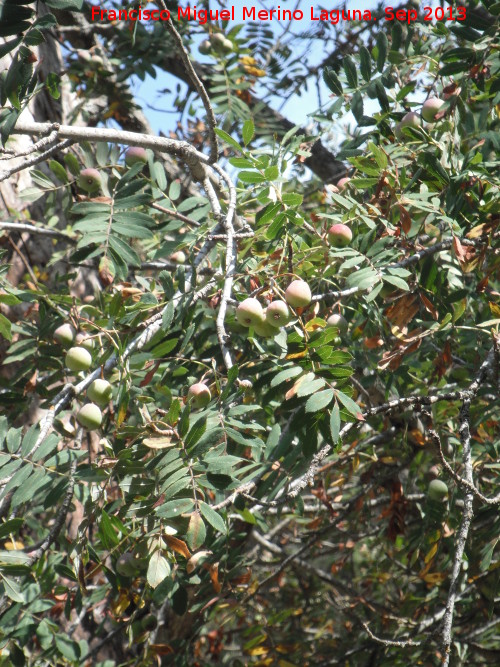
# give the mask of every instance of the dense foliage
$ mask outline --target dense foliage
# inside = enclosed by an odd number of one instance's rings
[[[500,659],[498,578],[499,336],[500,4],[490,0],[467,3],[465,21],[383,21],[340,23],[302,29],[300,24],[159,22],[93,22],[82,0],[47,0],[45,4],[6,0],[1,4],[0,153],[0,282],[0,665],[319,665],[496,664]],[[155,76],[162,69],[183,83],[154,103],[178,114],[177,132],[155,137],[130,88],[132,76]],[[276,111],[281,101],[317,95],[317,108],[306,131]],[[262,308],[286,299],[289,309],[279,306],[280,327],[262,321]],[[313,299],[294,300],[286,288],[296,279],[308,283]],[[313,62],[320,46],[325,56],[319,66]]]

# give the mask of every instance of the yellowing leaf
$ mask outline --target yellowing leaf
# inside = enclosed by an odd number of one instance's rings
[[[195,510],[191,515],[186,536],[188,544],[192,550],[197,550],[202,546],[205,540],[206,534],[206,528],[202,518],[199,512]]]
[[[438,548],[439,542],[435,542],[429,551],[425,556],[424,561],[426,564],[430,562],[434,557],[436,553]]]
[[[166,559],[162,556],[160,551],[157,551],[151,556],[148,567],[147,576],[147,581],[152,588],[156,588],[164,579],[170,575],[171,570],[170,565]]]
[[[143,440],[143,444],[148,447],[152,449],[162,449],[174,446],[176,443],[172,441],[171,437],[164,436],[158,437],[146,438]]]

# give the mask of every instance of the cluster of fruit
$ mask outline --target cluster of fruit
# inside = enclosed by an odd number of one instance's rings
[[[100,188],[102,183],[100,172],[94,168],[86,168],[81,170],[78,179],[78,184],[81,189],[90,194],[97,192]],[[125,164],[130,167],[137,163],[147,163],[147,152],[143,147],[133,146],[127,149],[125,153]]]
[[[274,337],[280,328],[287,325],[292,317],[289,307],[296,308],[305,308],[312,302],[312,294],[308,283],[300,279],[291,282],[284,294],[285,300],[276,300],[272,302],[264,309],[258,300],[253,297],[248,297],[238,305],[235,315],[240,325],[247,327],[252,327],[257,335],[265,337]],[[327,320],[327,326],[336,326],[343,335],[347,330],[347,322],[341,314],[333,314]],[[346,225],[338,225],[344,227]]]
[[[82,332],[75,335],[75,329],[67,323],[58,327],[54,333],[55,341],[69,348],[66,353],[65,364],[69,370],[76,373],[89,370],[92,362],[92,352],[94,345],[94,340]],[[112,396],[112,388],[110,383],[103,379],[95,379],[87,389],[87,397],[91,402],[84,404],[75,417],[80,425],[90,430],[98,429],[102,422],[102,408],[108,404]]]
[[[445,102],[439,98],[430,98],[424,102],[420,114],[413,111],[407,113],[400,122],[396,124],[394,132],[396,137],[400,140],[404,139],[404,135],[402,131],[404,127],[413,128],[421,127],[422,119],[429,123],[434,123],[437,114]]]
[[[215,33],[210,36],[210,39],[203,40],[199,45],[198,50],[203,55],[207,55],[213,52],[224,54],[230,53],[233,49],[233,43],[221,33]]]

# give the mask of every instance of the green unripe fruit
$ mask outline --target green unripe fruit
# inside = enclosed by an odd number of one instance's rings
[[[267,321],[265,320],[252,326],[256,334],[259,336],[267,338],[276,336],[278,332],[277,327],[272,325]]]
[[[203,408],[210,402],[211,398],[211,394],[209,389],[207,385],[201,382],[200,383],[196,383],[191,386],[188,391],[187,398],[188,402],[191,401],[195,408]]]
[[[53,336],[55,341],[65,346],[69,346],[73,343],[75,335],[75,330],[71,325],[66,323],[58,327],[54,332]]]
[[[200,54],[205,55],[207,55],[211,53],[212,47],[211,42],[208,40],[203,40],[199,45],[198,49]]]
[[[327,326],[336,327],[341,335],[346,334],[348,329],[348,324],[345,318],[341,314],[335,313],[328,317],[327,322]]]
[[[309,286],[304,280],[293,280],[287,288],[285,292],[285,299],[287,303],[293,307],[304,307],[310,305],[312,298],[312,294]]]
[[[434,501],[438,501],[442,502],[447,499],[449,491],[447,485],[441,480],[437,479],[433,479],[429,484],[427,494],[429,499]]]
[[[170,257],[170,261],[180,264],[184,264],[186,261],[186,254],[182,251],[175,251]]]
[[[403,127],[408,127],[417,128],[421,126],[421,120],[419,115],[415,112],[408,112],[403,118],[395,127],[395,136],[400,140],[404,140],[405,136],[402,132]]]
[[[76,418],[80,425],[89,430],[94,430],[100,427],[102,420],[102,413],[99,407],[93,403],[87,403],[81,408],[76,417]]]
[[[125,161],[126,165],[130,167],[137,163],[147,163],[147,154],[146,150],[142,147],[138,147],[132,146],[127,149],[125,153]]]
[[[350,228],[346,225],[340,223],[332,226],[328,231],[328,238],[331,245],[339,248],[344,247],[348,245],[352,239],[352,232]]]
[[[255,298],[249,297],[239,304],[236,310],[236,320],[242,325],[248,327],[256,325],[263,322],[265,318],[263,309],[259,301]]]
[[[219,50],[221,49],[222,44],[226,38],[222,33],[215,33],[210,36],[210,41],[212,48]]]
[[[279,327],[284,326],[289,323],[290,317],[290,313],[289,309],[287,305],[284,301],[280,300],[276,300],[267,307],[265,315],[267,323],[275,327]]]
[[[90,193],[95,192],[99,190],[101,186],[101,178],[100,174],[98,170],[93,168],[86,168],[81,171],[79,175],[78,182],[80,188]]]
[[[93,360],[89,351],[82,347],[73,347],[68,350],[65,359],[66,367],[70,370],[75,372],[88,370],[90,367]]]
[[[136,560],[133,554],[129,552],[124,552],[118,559],[115,566],[116,572],[122,576],[127,577],[134,577],[138,574],[139,570],[138,564],[135,562]]]
[[[226,54],[232,52],[233,50],[233,43],[228,39],[226,38],[222,41],[221,46],[221,51]]]
[[[75,341],[77,345],[85,348],[91,353],[94,348],[94,340],[85,333],[78,333],[76,337]]]
[[[435,121],[435,117],[438,112],[445,102],[438,98],[430,98],[425,101],[422,107],[421,114],[423,119],[427,122],[431,123]]]
[[[103,379],[95,379],[90,385],[87,389],[87,397],[99,406],[104,406],[108,404],[111,399],[112,395],[112,388],[111,384],[107,381]]]

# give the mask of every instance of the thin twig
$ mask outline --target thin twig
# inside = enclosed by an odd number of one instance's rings
[[[6,222],[0,221],[0,229],[10,230],[20,232],[28,232],[33,234],[42,235],[63,239],[71,243],[76,243],[77,239],[75,239],[69,235],[59,230],[40,227],[24,223],[10,222]]]
[[[0,173],[0,183],[14,174],[42,162],[55,153],[68,147],[74,143],[73,141],[68,139],[50,147],[44,152],[32,157],[31,158]]]
[[[166,20],[166,25],[176,44],[182,61],[195,88],[200,97],[206,112],[209,132],[210,154],[209,160],[210,164],[216,163],[219,157],[217,139],[215,132],[216,122],[214,113],[206,90],[194,69],[187,52],[183,44],[182,38],[175,28],[171,19]],[[168,11],[164,0],[159,0],[166,11]]]
[[[440,645],[444,654],[442,662],[444,667],[448,667],[450,659],[452,636],[452,627],[459,580],[465,546],[473,516],[473,493],[468,487],[465,494],[462,516],[455,542],[455,552],[447,600],[440,633]],[[462,406],[459,415],[459,432],[463,453],[462,458],[465,471],[465,481],[473,487],[473,471],[471,451],[470,420],[470,406],[487,374],[490,366],[494,363],[494,350],[492,349],[482,364],[476,377],[465,394]]]

